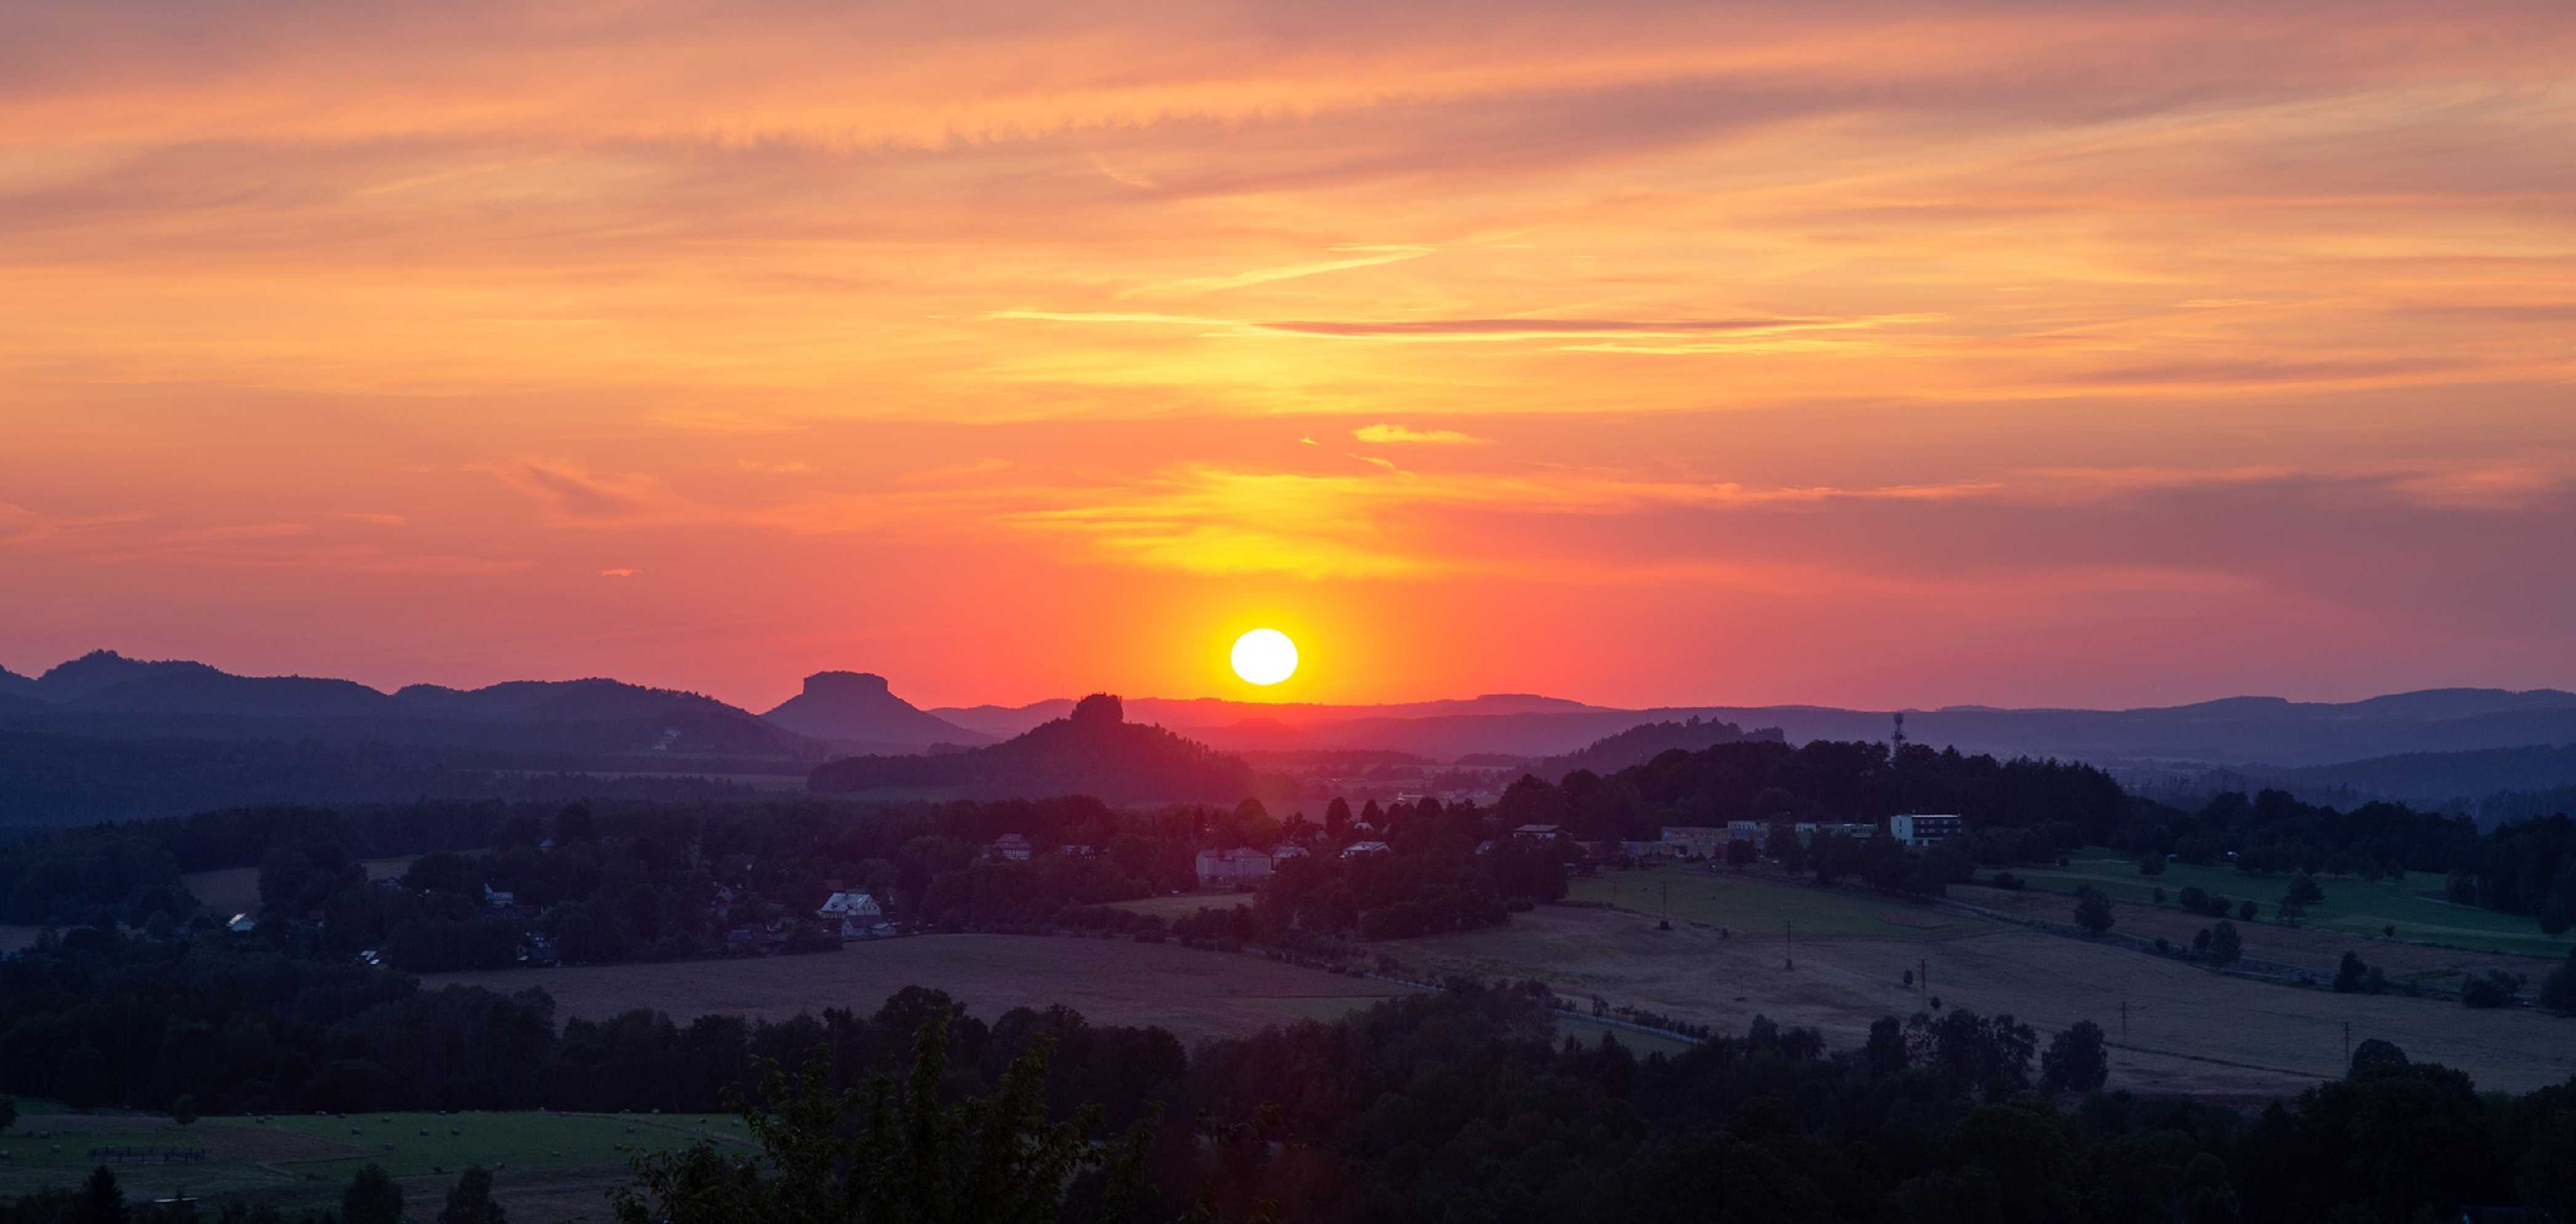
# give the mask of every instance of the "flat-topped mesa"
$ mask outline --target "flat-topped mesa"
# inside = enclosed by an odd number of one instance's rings
[[[806,695],[822,697],[864,697],[885,695],[890,692],[889,682],[879,674],[836,670],[815,673],[804,678],[802,693]]]

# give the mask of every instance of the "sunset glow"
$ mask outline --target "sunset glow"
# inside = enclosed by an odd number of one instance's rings
[[[1245,633],[1235,642],[1230,655],[1231,666],[1238,677],[1255,686],[1271,686],[1286,680],[1298,670],[1299,653],[1289,638],[1277,630],[1264,628]]]
[[[1294,699],[1363,702],[1511,689],[1609,702],[2144,704],[2252,691],[2331,699],[2434,684],[2576,684],[2576,389],[2576,26],[2563,3],[1621,5],[680,5],[666,1],[317,7],[15,4],[0,13],[0,588],[1,664],[31,672],[93,647],[393,685],[612,674],[765,707],[822,666],[883,672],[922,704],[1230,689],[1197,642],[1287,607],[1335,661]]]

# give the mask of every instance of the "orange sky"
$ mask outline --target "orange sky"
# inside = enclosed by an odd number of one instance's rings
[[[2144,704],[2254,691],[2323,699],[2442,684],[2576,685],[2576,26],[2564,2],[1543,4],[859,5],[792,0],[401,4],[107,2],[0,6],[0,664],[32,671],[94,646],[394,684],[611,674],[767,706],[818,667],[876,669],[924,704],[1076,694],[1251,695],[1223,669],[1232,635],[1266,622],[1299,638],[1307,667],[1269,696],[1353,702],[1519,689],[1618,703]]]

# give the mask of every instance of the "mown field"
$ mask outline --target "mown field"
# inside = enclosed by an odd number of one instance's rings
[[[641,1153],[676,1149],[703,1138],[726,1144],[742,1144],[739,1119],[518,1112],[206,1118],[185,1126],[151,1115],[28,1113],[0,1141],[0,1197],[75,1183],[102,1163],[114,1169],[130,1201],[184,1195],[214,1206],[235,1197],[292,1207],[333,1204],[356,1171],[372,1161],[404,1185],[412,1216],[429,1219],[457,1173],[472,1163],[496,1170],[496,1193],[515,1219],[607,1218],[604,1190],[628,1178],[628,1160]],[[203,1162],[165,1163],[115,1159],[93,1152],[108,1147],[205,1148]]]
[[[1758,1013],[1784,1025],[1816,1026],[1836,1048],[1855,1045],[1879,1016],[1910,1016],[1937,997],[1948,1007],[2014,1015],[2046,1034],[2088,1018],[2105,1027],[2116,1045],[2114,1087],[2182,1092],[2249,1101],[2290,1093],[2343,1072],[2346,1021],[2354,1043],[2373,1036],[2393,1040],[2415,1058],[2444,1062],[2470,1072],[2483,1087],[2525,1091],[2576,1076],[2576,1021],[2523,1009],[2468,1011],[2457,1004],[2396,996],[2336,995],[2213,974],[2177,961],[1997,923],[1942,939],[1841,936],[1798,941],[1792,957],[1777,935],[1751,936],[1687,925],[1659,931],[1651,912],[1555,906],[1516,916],[1509,926],[1384,944],[1412,975],[1431,980],[1452,972],[1490,978],[1536,978],[1579,998],[1589,994],[1740,1034]],[[1813,903],[1803,889],[1748,881],[1726,899],[1736,914],[1775,897],[1784,909]]]
[[[2416,872],[2394,881],[2365,882],[2351,877],[2317,877],[2326,900],[2309,908],[2301,923],[2312,928],[2383,939],[2385,928],[2395,926],[2397,940],[2481,951],[2563,959],[2576,944],[2576,930],[2553,937],[2542,933],[2533,918],[2450,903],[2442,875]],[[2089,883],[2117,900],[2152,904],[2154,889],[2163,888],[2170,899],[2189,886],[2236,900],[2258,900],[2264,921],[2274,920],[2289,877],[2248,875],[2229,867],[2170,863],[2160,876],[2140,876],[2136,860],[2102,847],[2077,852],[2066,867],[2009,868],[2036,889],[2070,894]]]
[[[1942,913],[1931,908],[1849,890],[1828,889],[1697,867],[1670,866],[1636,871],[1615,871],[1569,881],[1569,900],[1614,906],[1648,914],[1728,928],[1736,934],[1779,943],[1784,939],[1855,938],[1912,941],[1949,939],[1996,929],[1996,924],[1976,918]]]
[[[703,1014],[736,1014],[781,1019],[834,1006],[870,1015],[891,995],[909,984],[943,989],[987,1021],[1014,1007],[1066,1004],[1098,1023],[1163,1026],[1185,1041],[1255,1032],[1265,1025],[1305,1018],[1330,1019],[1407,988],[1263,959],[1120,939],[1000,935],[945,935],[860,942],[831,953],[734,960],[510,970],[428,976],[424,987],[464,982],[506,992],[542,987],[557,1001],[559,1015],[601,1018],[639,1007],[662,1010],[681,1022]]]

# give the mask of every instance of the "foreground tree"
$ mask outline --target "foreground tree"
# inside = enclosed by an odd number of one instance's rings
[[[2086,1019],[2057,1034],[2041,1057],[2041,1085],[2044,1091],[2090,1092],[2100,1088],[2107,1079],[2108,1069],[2104,1032],[2096,1023]]]
[[[130,1212],[123,1193],[113,1173],[102,1164],[87,1180],[69,1218],[81,1224],[121,1224],[130,1219]]]
[[[404,1196],[400,1188],[378,1164],[370,1163],[357,1173],[342,1199],[341,1224],[401,1224],[404,1218]]]
[[[626,1224],[708,1224],[744,1220],[805,1224],[971,1221],[999,1224],[1054,1224],[1062,1215],[1066,1188],[1077,1174],[1096,1170],[1107,1175],[1096,1219],[1107,1224],[1130,1221],[1146,1199],[1143,1166],[1152,1136],[1151,1118],[1140,1122],[1115,1144],[1094,1143],[1103,1111],[1088,1104],[1062,1124],[1048,1121],[1046,1096],[1048,1041],[1041,1039],[1007,1069],[993,1095],[942,1104],[939,1088],[948,1063],[949,1017],[940,1014],[919,1027],[910,1069],[899,1080],[891,1070],[877,1073],[864,1090],[832,1091],[827,1054],[819,1051],[798,1074],[765,1063],[760,1093],[739,1106],[758,1155],[724,1153],[708,1142],[635,1160],[636,1185],[612,1192],[616,1216]]]
[[[467,1168],[447,1196],[445,1205],[437,1217],[437,1224],[506,1224],[506,1210],[491,1198],[492,1177],[490,1172],[478,1165]]]

